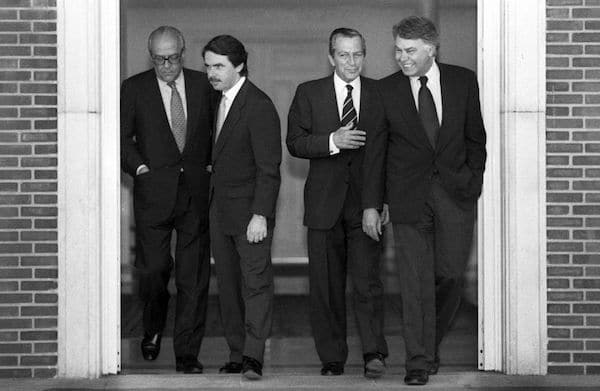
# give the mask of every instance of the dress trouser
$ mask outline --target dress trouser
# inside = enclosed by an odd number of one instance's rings
[[[438,353],[439,345],[449,328],[459,306],[462,292],[463,276],[471,247],[475,212],[475,203],[465,208],[458,205],[449,195],[441,185],[438,178],[433,178],[431,190],[417,224],[393,224],[396,255],[398,264],[403,318],[403,330],[406,349],[406,370],[427,369]]]
[[[336,361],[346,363],[348,352],[346,337],[346,280],[348,272],[352,285],[352,300],[362,346],[363,353],[381,353],[388,356],[387,346],[383,333],[384,322],[383,299],[383,287],[379,276],[381,251],[380,243],[373,240],[362,231],[362,210],[358,196],[351,186],[348,190],[341,215],[333,228],[326,230],[308,229],[309,278],[310,282],[310,319],[313,336],[319,358],[323,363]]]
[[[231,235],[224,233],[219,220],[216,203],[212,202],[210,209],[210,220],[211,244],[215,263],[218,285],[221,317],[223,324],[225,337],[230,349],[230,361],[241,363],[243,355],[253,358],[262,363],[264,356],[265,342],[270,333],[272,322],[274,287],[271,257],[271,246],[273,235],[273,230],[268,228],[267,237],[258,243],[249,243],[245,234]]]
[[[174,333],[173,339],[176,358],[197,357],[205,330],[205,326],[210,272],[209,233],[206,219],[202,220],[187,188],[184,177],[180,175],[175,206],[171,214],[164,221],[149,223],[140,221],[136,222],[137,253],[139,269],[139,279],[140,297],[144,303],[143,322],[145,332],[149,334],[160,333],[164,330],[168,309],[169,293],[167,288],[173,266],[175,266],[175,280],[177,292]],[[171,255],[171,237],[174,229],[177,235],[174,261]]]

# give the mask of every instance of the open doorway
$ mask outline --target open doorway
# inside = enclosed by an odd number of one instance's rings
[[[327,75],[331,71],[326,58],[328,35],[333,28],[343,26],[355,27],[365,35],[368,52],[364,76],[379,78],[396,71],[397,67],[393,59],[391,26],[406,15],[423,13],[422,3],[439,4],[432,10],[440,28],[441,38],[441,60],[473,69],[477,68],[477,12],[475,0],[467,0],[419,2],[415,0],[391,1],[337,1],[250,0],[242,3],[238,1],[210,0],[199,2],[188,0],[123,0],[122,5],[122,35],[121,73],[122,79],[149,68],[146,41],[149,32],[159,25],[170,24],[180,28],[187,40],[186,66],[195,69],[204,69],[201,54],[202,47],[214,35],[226,33],[239,37],[249,52],[250,78],[272,98],[282,120],[282,134],[285,139],[287,112],[296,87],[301,82]],[[314,350],[308,323],[306,234],[302,224],[302,191],[308,167],[307,162],[291,158],[284,147],[282,167],[282,182],[278,207],[278,222],[273,244],[273,257],[276,268],[276,302],[273,331],[266,363],[275,361],[283,368],[305,368],[315,372],[320,365]],[[173,369],[174,359],[169,339],[163,340],[163,349],[159,361],[147,363],[142,360],[139,351],[141,333],[141,308],[137,299],[133,265],[134,229],[130,179],[124,176],[122,190],[122,368],[126,373]],[[476,260],[473,255],[468,269],[466,299],[453,331],[443,347],[442,357],[451,355],[461,368],[477,369],[477,315]],[[402,367],[403,353],[398,303],[394,298],[398,293],[392,243],[388,241],[383,270],[388,298],[386,305],[386,335],[390,344],[390,366],[397,368]],[[220,328],[213,280],[206,338],[199,357],[210,372],[226,361],[227,350]],[[353,319],[348,319],[351,352],[347,365],[363,368]],[[171,316],[167,323],[166,336],[172,335],[173,320]]]

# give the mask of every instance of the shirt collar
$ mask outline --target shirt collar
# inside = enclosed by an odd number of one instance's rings
[[[174,80],[177,87],[181,87],[182,88],[185,86],[184,75],[183,69],[182,69],[177,78]],[[157,79],[160,85],[164,87],[168,87],[168,83],[158,77],[158,75],[157,74]]]
[[[428,77],[428,82],[431,81],[439,80],[440,74],[439,68],[434,58],[434,60],[430,68],[424,76]],[[419,77],[421,76],[411,76],[411,80],[415,83],[419,83]]]
[[[230,103],[234,100],[239,91],[244,83],[247,77],[243,76],[228,90],[223,92],[223,94],[227,99]]]
[[[334,70],[334,86],[337,92],[338,91],[346,91],[346,85],[351,84],[354,89],[359,88],[360,88],[361,85],[360,80],[360,76],[355,79],[351,82],[350,83],[346,82],[340,78],[336,72]]]

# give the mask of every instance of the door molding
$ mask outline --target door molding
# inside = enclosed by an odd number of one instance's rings
[[[545,169],[545,58],[545,4],[536,0],[478,0],[478,56],[483,115],[487,130],[489,155],[482,196],[479,202],[479,289],[480,369],[500,371],[511,374],[545,374],[547,369],[546,354]],[[58,375],[62,377],[94,377],[120,371],[120,242],[119,107],[119,0],[58,0],[58,98],[59,270]]]
[[[545,374],[547,370],[546,269],[545,160],[545,2],[534,0],[503,0],[494,2],[478,0],[478,62],[483,114],[488,137],[488,161],[484,179],[484,190],[479,203],[479,236],[481,240],[478,244],[479,274],[479,368],[513,374]]]

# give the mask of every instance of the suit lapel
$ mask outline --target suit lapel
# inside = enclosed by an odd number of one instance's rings
[[[158,82],[157,77],[154,70],[150,70],[148,74],[148,78],[147,82],[149,86],[147,98],[149,107],[148,108],[150,113],[156,113],[157,118],[162,124],[161,128],[164,128],[171,132],[171,130],[166,111],[167,109],[164,104],[160,90]],[[175,143],[174,138],[173,141]]]
[[[226,143],[237,123],[241,119],[241,114],[246,102],[246,97],[250,82],[247,78],[233,101],[216,142],[213,154],[213,161],[216,159]]]
[[[400,73],[396,91],[399,100],[400,108],[399,112],[401,113],[408,125],[408,130],[413,133],[414,137],[420,140],[420,143],[428,146],[432,149],[433,148],[427,137],[417,110],[411,88],[410,79],[406,76]]]
[[[208,103],[202,102],[201,95],[201,91],[197,88],[192,87],[193,82],[192,77],[184,68],[186,102],[187,113],[186,130],[186,141],[183,153],[185,153],[188,145],[190,145],[194,134],[194,130],[197,128],[198,116],[194,115],[198,112],[197,108]]]
[[[323,96],[324,100],[322,107],[325,109],[324,113],[327,123],[331,123],[332,127],[335,129],[341,125],[341,122],[338,110],[337,99],[335,89],[333,75],[325,79],[325,87]]]
[[[441,150],[452,138],[452,129],[456,128],[452,122],[455,117],[456,119],[455,111],[456,112],[459,100],[458,93],[462,87],[448,73],[448,69],[442,64],[438,64],[440,71],[440,80],[442,100],[442,123],[439,130],[438,137],[438,141],[436,146],[436,150]]]

